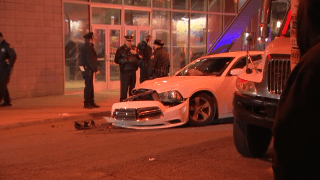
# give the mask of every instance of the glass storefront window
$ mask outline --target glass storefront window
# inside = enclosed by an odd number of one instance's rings
[[[237,13],[238,8],[237,1],[233,0],[224,0],[225,3],[224,8],[224,12],[229,13]]]
[[[224,24],[223,28],[226,29],[230,24],[236,16],[232,15],[224,15]]]
[[[222,12],[222,10],[223,0],[209,0],[208,11],[211,12]]]
[[[238,13],[239,11],[246,2],[248,0],[239,0],[238,5]]]
[[[173,9],[176,9],[189,10],[189,0],[173,0]]]
[[[125,25],[143,26],[150,26],[150,15],[149,11],[141,11],[129,10],[125,10]]]
[[[106,80],[106,73],[105,52],[105,48],[106,44],[105,39],[105,29],[94,29],[93,34],[94,32],[94,48],[97,54],[97,68],[100,72],[99,74],[95,74],[95,81],[98,82],[105,82]]]
[[[91,0],[91,2],[101,3],[114,4],[122,4],[122,0]]]
[[[173,69],[173,73],[174,73],[189,63],[189,54],[188,43],[189,23],[189,13],[173,12],[172,25],[172,29],[173,43],[172,41],[173,46],[173,50],[172,54],[173,64],[172,63]]]
[[[168,11],[153,11],[153,21],[152,19],[153,26],[153,30],[152,28],[153,34],[153,40],[158,39],[162,40],[164,43],[164,49],[166,49],[170,55],[171,51],[171,48],[170,50],[171,45],[170,30],[171,19],[170,12]]]
[[[127,5],[136,6],[151,7],[151,0],[124,0],[124,4]]]
[[[109,33],[109,37],[110,41],[109,43],[110,51],[109,49],[110,57],[110,81],[119,81],[120,79],[120,70],[119,65],[114,62],[116,51],[120,46],[123,46],[120,43],[120,30],[110,30]]]
[[[206,14],[191,14],[190,23],[190,39],[191,53],[190,61],[192,61],[202,56],[206,55],[206,41],[207,37],[206,32],[206,23],[207,19],[206,18]]]
[[[222,32],[223,26],[223,22],[222,20],[223,16],[221,15],[208,15],[208,48],[207,46],[208,50],[209,50],[215,42]]]
[[[153,7],[156,8],[171,8],[171,1],[169,0],[153,0]]]
[[[141,41],[145,34],[149,33],[153,36],[151,40],[160,39],[164,41],[164,48],[170,53],[171,67],[171,75],[195,59],[206,54],[224,30],[232,21],[241,7],[245,4],[246,0],[123,0],[63,0],[64,4],[64,26],[66,63],[65,68],[66,89],[80,87],[83,91],[84,83],[78,67],[78,60],[80,46],[84,41],[83,35],[87,33],[91,27],[97,37],[96,41],[101,43],[102,48],[96,46],[96,50],[100,52],[99,58],[104,58],[103,51],[105,51],[105,62],[110,57],[110,62],[118,46],[124,44],[120,42],[125,34],[135,34],[134,39],[140,37],[137,42]],[[100,82],[109,81],[109,76],[111,81],[119,81],[118,64],[111,67],[101,63],[100,70],[102,72],[100,76],[96,76],[96,82]],[[118,25],[114,27],[115,32],[113,37],[109,36],[112,30],[107,26],[95,26],[100,25]],[[103,35],[109,41],[103,42]],[[109,46],[111,41],[115,46]],[[152,30],[151,27],[151,19],[152,21]],[[102,27],[106,27],[104,31]],[[113,40],[107,38],[114,38]],[[112,47],[111,49],[105,49]]]
[[[89,32],[89,5],[70,3],[64,3],[64,26],[65,32],[64,30],[65,44],[65,71],[66,87],[66,91],[82,90],[84,87],[84,81],[81,72],[78,67],[79,63],[79,57],[81,45],[84,43],[83,35]]]
[[[206,12],[207,10],[207,0],[191,0],[191,10],[195,11],[199,11]]]
[[[121,23],[121,10],[119,9],[115,9],[103,8],[93,7],[92,10],[92,23],[95,24],[101,24],[116,25],[120,25]]]

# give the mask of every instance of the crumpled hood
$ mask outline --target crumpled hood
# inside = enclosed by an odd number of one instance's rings
[[[144,81],[143,83],[135,87],[135,89],[150,89],[155,90],[159,93],[168,91],[174,89],[180,91],[178,92],[183,92],[186,88],[191,87],[193,87],[193,89],[197,89],[197,85],[199,88],[203,86],[201,85],[206,85],[214,80],[215,80],[219,79],[215,76],[172,76],[170,77],[158,78],[156,79]]]

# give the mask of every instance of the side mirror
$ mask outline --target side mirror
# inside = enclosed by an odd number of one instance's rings
[[[269,37],[270,27],[268,25],[264,24],[260,24],[259,33],[260,37],[265,38]]]
[[[231,75],[233,76],[237,76],[242,72],[242,68],[235,68],[237,69],[232,69],[230,72]]]
[[[242,41],[243,45],[254,46],[255,46],[256,41],[255,34],[254,32],[244,32]]]

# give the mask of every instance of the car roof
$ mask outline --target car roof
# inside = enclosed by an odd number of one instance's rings
[[[244,56],[248,53],[245,51],[233,51],[235,52],[231,52],[221,53],[215,54],[199,57],[201,58],[216,57],[235,57]],[[262,54],[265,52],[263,51],[249,51],[249,54],[252,55]]]

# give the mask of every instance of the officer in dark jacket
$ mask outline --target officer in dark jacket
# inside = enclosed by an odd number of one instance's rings
[[[115,57],[115,63],[119,64],[120,68],[120,102],[126,99],[127,99],[128,90],[129,92],[129,96],[133,95],[132,94],[131,90],[135,87],[136,79],[136,72],[138,68],[139,54],[138,48],[132,45],[133,36],[132,35],[129,35],[125,36],[126,41],[125,44],[117,49]]]
[[[94,33],[90,32],[82,36],[85,38],[85,42],[80,51],[80,62],[79,67],[85,80],[84,97],[84,108],[90,109],[94,108],[98,108],[101,107],[94,103],[94,95],[93,78],[95,71],[98,75],[100,73],[97,69],[97,55],[95,49],[94,51],[93,38],[93,34]]]
[[[3,99],[3,102],[0,106],[12,106],[8,90],[7,85],[9,81],[10,74],[11,74],[14,63],[16,59],[16,54],[14,50],[10,45],[10,44],[5,41],[1,32],[0,33],[0,103]]]
[[[164,44],[162,40],[157,40],[157,38],[154,42],[154,49],[153,55],[151,58],[151,67],[153,71],[152,78],[164,77],[168,76],[169,71],[170,67],[170,63],[169,56],[168,52],[163,48]]]
[[[150,35],[146,35],[144,39],[139,43],[137,47],[138,47],[140,55],[142,56],[141,60],[139,61],[140,73],[140,83],[144,82],[144,81],[149,79],[148,72],[149,61],[150,61],[152,53],[152,49],[148,44],[150,41],[151,37]]]

